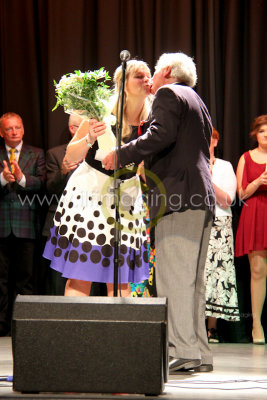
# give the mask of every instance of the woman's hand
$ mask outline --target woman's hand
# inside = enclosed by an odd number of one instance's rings
[[[100,122],[95,119],[90,119],[89,122],[89,129],[90,143],[93,144],[97,138],[98,136],[102,135],[107,132],[106,131],[107,127],[105,122]]]
[[[267,185],[267,171],[265,170],[259,177],[252,182],[255,186],[260,187],[262,185]]]
[[[245,200],[254,194],[258,188],[262,185],[267,185],[267,172],[266,170],[257,178],[253,181],[249,183],[245,189],[242,188],[243,170],[244,172],[245,162],[244,156],[243,154],[240,158],[237,168],[236,177],[237,175],[237,191],[238,195],[241,200]]]

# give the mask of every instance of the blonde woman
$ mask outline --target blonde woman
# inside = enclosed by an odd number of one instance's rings
[[[109,178],[110,173],[103,168],[101,162],[96,160],[95,156],[98,146],[97,140],[89,150],[84,161],[75,171],[70,179],[61,199],[55,217],[54,226],[51,230],[51,237],[46,246],[45,257],[51,259],[51,267],[60,272],[67,280],[65,291],[65,296],[88,296],[91,288],[91,282],[107,283],[108,296],[113,296],[114,258],[114,230],[115,208],[114,204],[105,204],[106,199],[111,199],[110,191],[112,182]],[[122,225],[119,267],[119,279],[121,283],[121,297],[130,296],[130,282],[141,282],[149,277],[148,257],[146,247],[146,227],[143,219],[144,211],[142,202],[136,201],[141,195],[141,189],[135,173],[122,176],[126,186],[138,186],[138,193],[131,206],[122,211],[120,216]],[[125,91],[125,104],[123,114],[123,126],[122,139],[124,143],[138,137],[138,126],[141,120],[147,117],[148,111],[148,98],[150,94],[150,70],[145,62],[132,60],[127,63]],[[120,66],[114,73],[115,94],[114,99],[114,113],[119,97],[122,70]]]

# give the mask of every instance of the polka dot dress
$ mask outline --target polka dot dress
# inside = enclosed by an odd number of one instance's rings
[[[51,267],[61,273],[63,277],[98,282],[113,283],[114,265],[115,202],[113,186],[114,182],[112,178],[90,166],[84,161],[73,173],[60,199],[54,218],[54,225],[51,229],[50,236],[47,241],[43,256],[51,261]],[[137,283],[149,278],[149,271],[146,236],[145,213],[139,179],[135,176],[122,182],[120,188],[120,206],[119,211],[120,215],[119,228],[121,240],[119,263],[119,276],[122,283],[132,282]]]

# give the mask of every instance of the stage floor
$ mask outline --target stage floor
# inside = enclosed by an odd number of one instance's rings
[[[187,373],[170,375],[164,391],[162,395],[155,397],[160,400],[187,399],[267,399],[267,346],[258,346],[250,344],[217,344],[212,346],[214,357],[214,371],[210,373]],[[153,398],[148,396],[138,395],[117,394],[59,393],[21,394],[12,390],[12,384],[1,380],[0,385],[0,399],[20,398],[27,399],[123,399],[134,399]],[[11,337],[0,338],[0,378],[12,376],[12,364]]]

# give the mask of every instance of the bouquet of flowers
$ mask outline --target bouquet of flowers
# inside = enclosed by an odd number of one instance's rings
[[[115,137],[110,128],[110,125],[114,125],[116,121],[115,117],[111,115],[112,103],[111,98],[112,92],[105,82],[111,79],[108,72],[102,67],[98,70],[85,72],[77,71],[62,76],[58,83],[54,82],[56,89],[56,96],[57,102],[52,111],[56,110],[59,106],[63,106],[66,113],[79,115],[83,119],[78,129],[67,147],[65,158],[70,162],[77,162],[84,159],[88,150],[89,136],[89,119],[96,119],[99,121],[105,120],[107,127],[106,133],[97,139],[99,147],[96,157],[100,162],[104,157],[114,147],[116,142]]]
[[[111,100],[112,93],[108,86],[105,82],[111,79],[108,72],[106,72],[103,67],[98,70],[82,72],[78,70],[74,71],[74,73],[63,75],[58,83],[54,82],[57,102],[52,111],[58,108],[60,105],[64,107],[64,111],[68,113],[73,113],[90,118],[94,118],[100,121],[109,115],[111,111]]]

